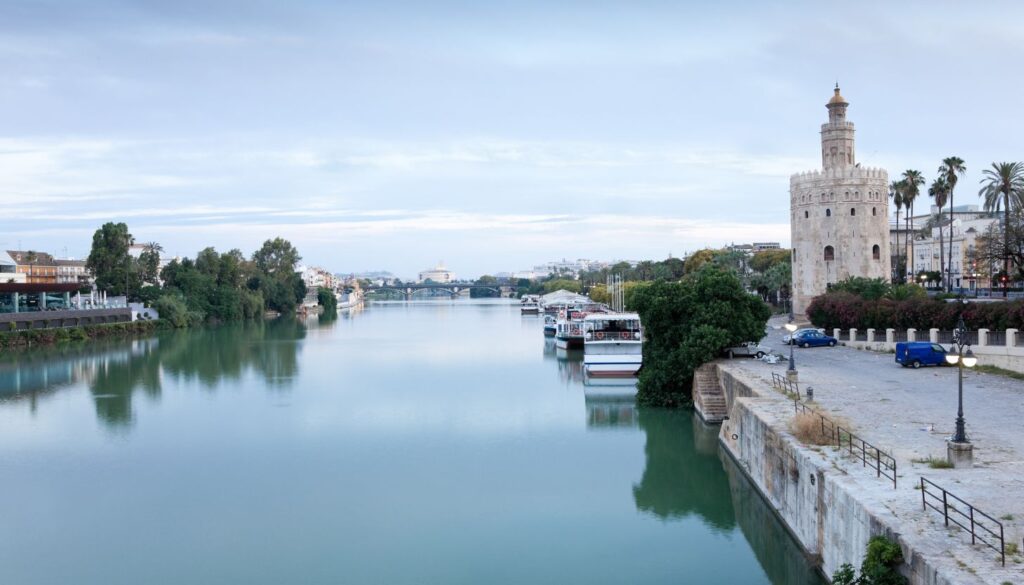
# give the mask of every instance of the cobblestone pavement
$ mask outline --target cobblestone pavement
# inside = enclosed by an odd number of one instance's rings
[[[996,554],[980,547],[971,548],[969,535],[946,531],[937,512],[922,512],[918,478],[923,476],[1000,520],[1006,528],[1006,541],[1024,549],[1024,381],[968,370],[964,371],[964,409],[967,433],[974,446],[974,469],[932,469],[924,459],[946,459],[946,439],[953,434],[957,407],[957,369],[949,367],[904,368],[895,363],[893,354],[842,347],[793,348],[801,391],[812,386],[817,409],[850,422],[855,434],[897,457],[900,486],[895,492],[879,483],[880,494],[894,513],[908,520],[921,535],[933,532],[949,546],[949,554],[986,582],[1024,583],[1024,555],[1008,555],[1006,570],[991,562]],[[787,366],[785,358],[774,365],[751,359],[735,359],[729,363],[765,380],[770,387],[771,372],[784,374]],[[784,318],[774,318],[769,322],[768,337],[761,343],[788,357],[790,347],[782,343]]]

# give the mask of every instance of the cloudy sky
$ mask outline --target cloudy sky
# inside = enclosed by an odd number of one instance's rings
[[[556,258],[656,259],[731,242],[788,240],[788,175],[818,167],[818,132],[833,85],[838,79],[858,130],[858,159],[893,173],[917,167],[931,180],[942,157],[959,154],[969,167],[956,201],[975,202],[980,171],[996,160],[1023,160],[1020,63],[1024,62],[1024,6],[1013,3],[579,2],[314,2],[254,0],[5,0],[0,3],[0,201],[5,209],[0,245],[84,257],[95,227],[108,220],[126,221],[139,241],[160,241],[169,253],[188,255],[207,245],[250,252],[269,236],[288,237],[308,261],[339,271],[387,269],[406,277],[441,260],[459,275],[515,270]]]

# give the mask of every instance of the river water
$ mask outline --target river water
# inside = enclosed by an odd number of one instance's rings
[[[715,429],[705,429],[691,412],[638,409],[629,404],[585,401],[580,356],[546,345],[539,317],[523,317],[507,302],[458,300],[374,304],[360,313],[335,320],[289,320],[164,334],[148,340],[105,342],[0,355],[0,583],[11,585],[55,584],[484,584],[655,583],[817,585],[821,582],[781,524],[718,445]]]

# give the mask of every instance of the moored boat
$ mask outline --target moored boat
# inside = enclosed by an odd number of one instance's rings
[[[585,315],[583,321],[584,368],[588,375],[596,377],[630,377],[636,375],[642,364],[642,352],[643,334],[639,315],[635,313],[605,313]]]
[[[540,298],[536,295],[522,295],[520,308],[521,314],[537,314],[541,312],[540,303]]]
[[[557,320],[554,316],[548,315],[544,315],[544,321],[543,332],[545,337],[553,337],[556,335],[557,327]]]
[[[581,349],[584,347],[583,338],[583,323],[587,313],[581,310],[573,308],[569,308],[559,313],[556,321],[556,346],[565,349]]]

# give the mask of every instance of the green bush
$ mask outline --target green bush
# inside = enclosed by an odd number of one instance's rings
[[[156,300],[154,306],[161,318],[176,328],[183,328],[190,325],[190,312],[184,302],[176,296],[172,295],[163,295]]]
[[[859,577],[855,577],[852,565],[845,563],[833,575],[832,579],[833,585],[905,585],[909,582],[899,571],[899,567],[903,564],[904,560],[899,544],[882,536],[871,537],[868,544],[866,555],[861,565]]]
[[[657,281],[635,289],[626,304],[639,313],[645,329],[645,342],[643,346],[643,366],[639,377],[638,400],[641,404],[655,406],[679,406],[691,403],[692,378],[695,370],[701,365],[716,358],[724,348],[743,342],[762,339],[770,309],[760,298],[747,292],[736,274],[730,270],[707,264],[695,273],[686,274],[680,282]]]

